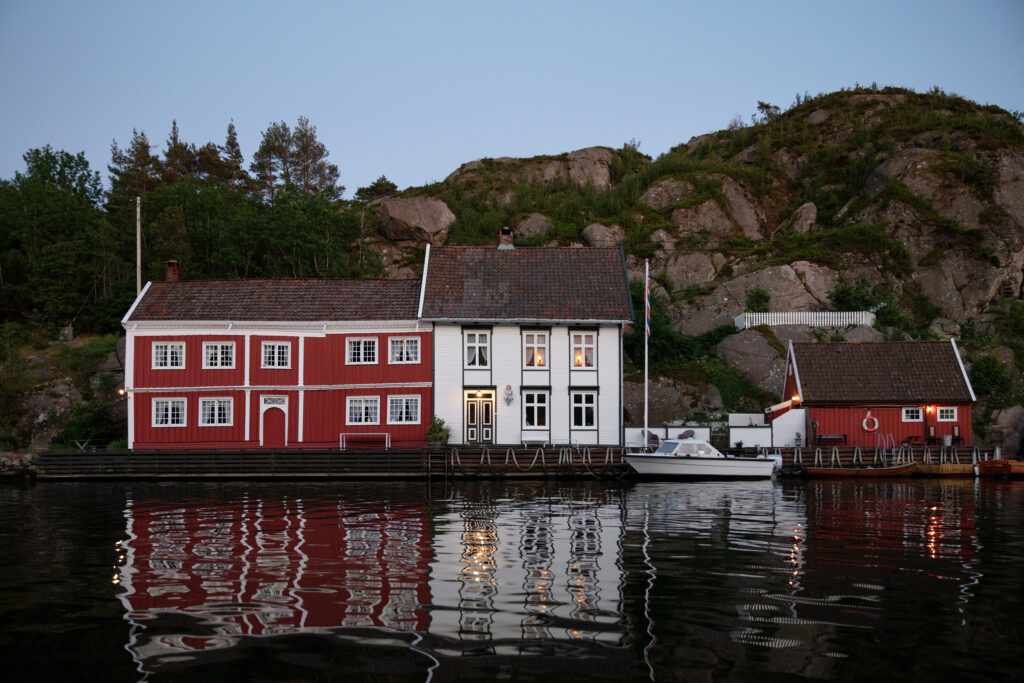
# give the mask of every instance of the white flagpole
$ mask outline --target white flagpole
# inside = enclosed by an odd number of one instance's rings
[[[649,262],[645,258],[645,280],[644,301],[645,309],[644,313],[645,317],[644,344],[644,447],[648,447],[648,353],[649,321],[649,311],[650,307],[649,296]]]

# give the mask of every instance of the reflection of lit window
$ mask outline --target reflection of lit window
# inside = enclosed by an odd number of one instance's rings
[[[546,366],[547,348],[547,334],[539,332],[529,332],[524,334],[524,367],[529,368],[540,368]]]
[[[595,351],[595,333],[574,333],[572,336],[572,367],[575,369],[587,369],[594,368],[596,360]]]

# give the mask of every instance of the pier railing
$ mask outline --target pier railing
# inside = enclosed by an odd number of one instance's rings
[[[742,313],[734,319],[735,327],[740,330],[763,325],[771,326],[798,325],[813,327],[873,326],[876,318],[875,313],[864,311],[856,312],[822,311],[820,312],[776,312],[756,313],[752,312]]]

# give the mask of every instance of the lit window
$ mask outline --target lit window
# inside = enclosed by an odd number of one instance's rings
[[[937,413],[937,420],[940,422],[953,422],[957,421],[957,407],[939,407]]]
[[[377,360],[377,338],[351,338],[347,340],[347,364],[376,364]]]
[[[392,424],[418,424],[420,421],[420,396],[389,396],[388,422]]]
[[[379,424],[379,397],[349,397],[347,400],[347,420],[346,424],[352,425],[365,424]]]
[[[902,422],[919,422],[923,421],[923,410],[919,407],[906,407],[902,409]]]
[[[153,353],[152,366],[154,369],[161,368],[185,368],[185,342],[153,342]]]
[[[157,427],[174,427],[186,425],[186,399],[182,398],[154,398],[152,404],[153,408],[152,415],[152,426]]]
[[[199,415],[200,417],[200,426],[231,426],[233,423],[233,399],[229,398],[201,398],[200,403]]]
[[[523,334],[524,346],[524,368],[543,368],[547,366],[547,333],[537,332],[528,332]]]
[[[234,342],[205,342],[203,345],[203,369],[220,368],[234,368],[234,350],[235,346]]]
[[[595,355],[595,333],[574,333],[572,336],[572,365],[573,369],[591,369],[595,367],[596,358]]]
[[[466,364],[466,368],[485,368],[489,367],[489,332],[467,332],[465,336]]]
[[[290,342],[262,342],[262,368],[277,368],[281,369],[290,368]]]
[[[547,427],[547,419],[548,397],[547,393],[535,392],[523,392],[524,418],[524,428],[532,428]]]
[[[596,425],[596,392],[578,392],[572,394],[572,427],[577,429],[594,428]]]
[[[391,337],[389,341],[390,354],[389,355],[389,363],[394,364],[415,363],[419,363],[420,354],[419,351],[419,337],[399,338]]]

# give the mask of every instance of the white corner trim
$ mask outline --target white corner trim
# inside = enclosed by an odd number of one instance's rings
[[[126,325],[127,321],[133,313],[138,305],[146,294],[151,285],[151,281],[147,281],[147,282],[121,321],[122,325]]]
[[[794,352],[792,338],[788,342],[788,357],[792,359],[793,372],[798,394],[800,398],[800,404],[803,405],[804,399],[804,395],[798,369],[797,362]]]
[[[417,318],[421,320],[423,313],[423,308],[425,292],[425,288],[427,280],[429,263],[430,247],[430,243],[427,243],[425,251],[425,257],[422,277],[420,294],[417,314]]]
[[[970,394],[972,402],[977,401],[976,396],[961,358],[954,338],[951,337],[950,340],[954,353],[963,377]]]

